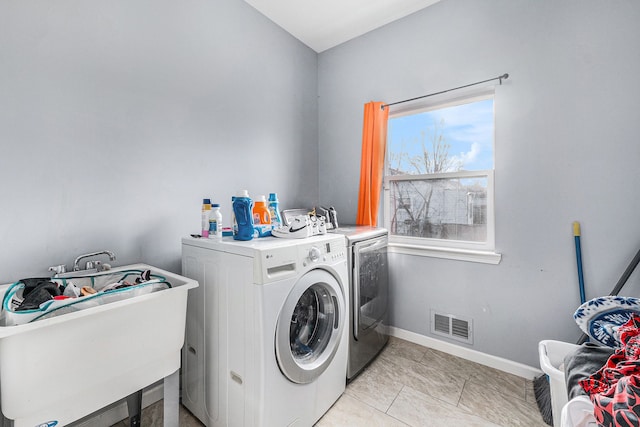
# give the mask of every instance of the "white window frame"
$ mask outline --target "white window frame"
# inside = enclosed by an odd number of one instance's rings
[[[389,234],[389,252],[402,253],[406,254],[493,264],[499,264],[502,255],[495,252],[495,190],[494,169],[413,175],[387,175],[388,165],[385,164],[385,171],[383,193],[384,226],[391,231],[391,187],[393,182],[404,181],[410,181],[482,177],[487,179],[487,238],[485,242],[451,240],[404,236]],[[390,118],[416,114],[462,104],[474,102],[486,99],[495,99],[493,91],[489,93],[485,92],[480,95],[468,96],[447,102],[438,102],[396,112],[390,112]],[[494,141],[493,154],[495,160],[495,134]]]

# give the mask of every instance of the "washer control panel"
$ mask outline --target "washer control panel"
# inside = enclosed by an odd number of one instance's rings
[[[323,242],[319,242],[301,246],[301,256],[302,262],[305,267],[311,264],[319,262],[328,262],[330,263],[337,262],[343,259],[346,261],[347,257],[345,242],[341,239],[332,240]]]
[[[345,238],[341,235],[331,235],[330,238],[312,238],[296,241],[296,244],[277,247],[261,252],[260,256],[255,258],[254,265],[254,277],[255,283],[267,283],[300,275],[300,269],[312,267],[323,263],[328,264],[333,264],[341,262],[347,263],[347,251]]]
[[[321,252],[317,247],[313,246],[309,251],[308,258],[313,262],[315,262],[319,260],[321,256]]]

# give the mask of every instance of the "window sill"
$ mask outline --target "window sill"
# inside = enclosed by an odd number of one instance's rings
[[[496,265],[500,263],[502,254],[489,251],[485,251],[451,248],[446,248],[430,246],[413,245],[401,243],[390,243],[388,245],[388,253],[394,253],[439,258],[464,261],[483,263]]]

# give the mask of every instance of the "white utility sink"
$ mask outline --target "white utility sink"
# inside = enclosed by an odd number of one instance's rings
[[[171,288],[109,303],[62,315],[13,326],[0,326],[0,407],[4,416],[16,426],[56,425],[60,426],[73,422],[165,378],[165,413],[169,401],[177,406],[169,408],[172,416],[165,418],[165,425],[177,424],[178,371],[180,367],[180,354],[184,341],[187,296],[188,290],[198,286],[197,281],[144,264],[137,264],[112,268],[111,272],[130,270],[151,270],[152,274],[164,276],[171,284]],[[0,289],[0,301],[4,296],[10,285],[2,285]]]

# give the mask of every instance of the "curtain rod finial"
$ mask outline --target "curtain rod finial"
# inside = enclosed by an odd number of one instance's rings
[[[510,74],[507,73],[503,74],[503,75],[499,77],[499,84],[502,84],[502,80],[505,79],[505,80],[508,79],[509,75]]]

